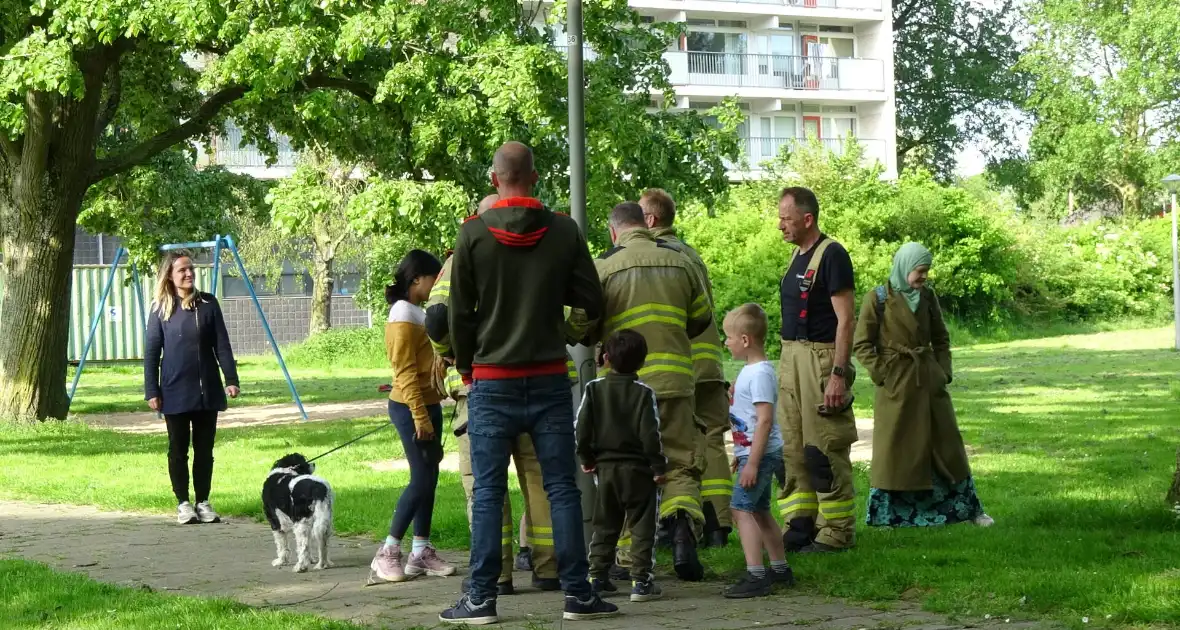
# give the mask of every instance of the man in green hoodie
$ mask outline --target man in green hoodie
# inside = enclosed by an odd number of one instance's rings
[[[474,485],[471,546],[471,590],[439,617],[442,622],[456,625],[497,623],[496,584],[500,572],[503,499],[507,491],[507,469],[515,437],[527,432],[532,439],[551,507],[554,543],[561,585],[566,594],[563,620],[586,620],[617,614],[618,608],[595,595],[590,586],[579,491],[575,479],[574,409],[566,359],[565,305],[600,317],[603,306],[602,288],[585,239],[572,218],[551,211],[532,195],[538,178],[530,148],[511,141],[498,149],[493,160],[492,182],[501,198],[488,212],[465,220],[455,245],[447,316],[457,371],[472,384],[468,399],[468,429]]]

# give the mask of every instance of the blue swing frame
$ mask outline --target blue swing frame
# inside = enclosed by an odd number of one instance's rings
[[[214,248],[213,277],[211,291],[215,295],[221,271],[221,255],[223,247],[231,253],[237,268],[249,292],[264,330],[286,380],[294,401],[303,419],[307,420],[308,416],[292,379],[262,308],[253,284],[246,270],[234,240],[231,235],[216,235],[213,240],[209,241],[170,244],[160,247],[160,252]],[[99,303],[92,320],[81,357],[69,393],[68,400],[71,404],[82,374],[113,284],[118,266],[124,254],[129,252],[121,246],[117,251],[109,269],[108,277],[103,289]],[[132,278],[142,320],[146,323],[147,313],[142,288],[136,268],[132,265]]]

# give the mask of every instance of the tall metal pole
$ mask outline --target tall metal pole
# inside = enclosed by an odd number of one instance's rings
[[[586,196],[584,86],[582,0],[570,0],[567,4],[568,119],[568,135],[570,178],[570,214],[585,235],[587,228]],[[586,384],[595,378],[596,374],[592,350],[586,346],[578,345],[568,348],[577,368],[578,382],[573,391],[575,410],[579,406]],[[596,496],[594,478],[579,471],[577,473],[578,484],[582,497],[584,537],[588,546],[592,535],[592,519]]]
[[[1176,350],[1180,350],[1180,246],[1178,232],[1177,194],[1174,190],[1171,194],[1172,241],[1173,275],[1174,313],[1174,325],[1175,335],[1174,346]]]

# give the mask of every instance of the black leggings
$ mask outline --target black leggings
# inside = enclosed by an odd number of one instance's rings
[[[442,415],[441,406],[437,404],[426,406],[435,434],[434,440],[422,443],[416,439],[415,425],[409,408],[401,403],[390,401],[388,406],[391,422],[399,434],[410,470],[410,480],[398,499],[391,522],[389,535],[399,540],[404,537],[412,521],[415,537],[429,538],[431,526],[441,459]]]
[[[214,458],[213,453],[218,412],[201,410],[165,416],[169,442],[168,463],[169,474],[173,491],[178,504],[189,500],[189,474],[187,466],[190,437],[193,449],[192,477],[196,503],[207,501],[209,497]]]

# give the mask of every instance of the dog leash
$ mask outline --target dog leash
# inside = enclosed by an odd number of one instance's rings
[[[308,464],[332,453],[380,431],[393,424],[390,422],[383,422],[382,425],[376,428],[337,446],[328,451],[308,460]],[[457,404],[453,407],[449,425],[453,426],[454,421],[457,414]],[[446,433],[444,432],[440,437],[440,449],[445,449],[445,445]]]

